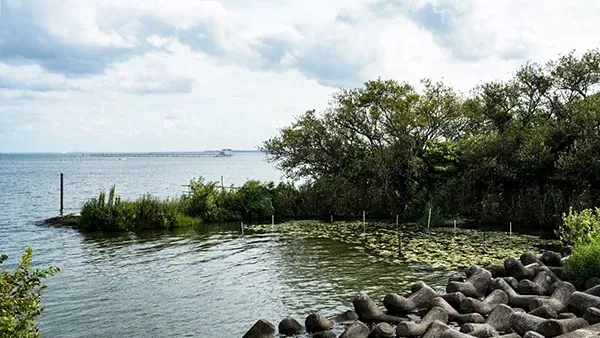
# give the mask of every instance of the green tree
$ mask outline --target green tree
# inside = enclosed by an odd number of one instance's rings
[[[41,292],[47,287],[42,284],[42,279],[51,276],[60,271],[59,267],[52,267],[41,270],[31,270],[31,266],[33,254],[31,248],[27,248],[18,265],[14,271],[4,270],[0,271],[0,337],[13,338],[24,338],[39,337],[39,332],[35,320],[41,315],[42,309],[40,300]],[[0,265],[9,258],[5,255],[0,255]]]

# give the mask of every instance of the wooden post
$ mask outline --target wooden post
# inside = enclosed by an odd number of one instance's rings
[[[455,232],[457,228],[457,223],[455,219],[454,221],[454,228]]]
[[[429,211],[428,222],[427,227],[429,232],[431,219],[432,208],[430,208]]]
[[[64,202],[64,175],[62,172],[60,175],[60,216],[63,216],[64,205],[63,200]]]
[[[240,222],[241,228],[241,233],[243,237],[244,234],[244,226],[243,222]]]
[[[222,174],[221,177],[221,189],[224,189],[224,179]]]
[[[333,216],[331,213],[330,218],[330,222],[333,223]]]
[[[398,241],[398,253],[399,257],[402,257],[402,242],[399,225],[399,216],[397,213],[396,218],[397,237]]]
[[[272,226],[274,226],[274,215],[272,215]]]
[[[512,222],[509,222],[509,236],[512,236]]]
[[[363,209],[363,234],[366,234],[366,213]]]

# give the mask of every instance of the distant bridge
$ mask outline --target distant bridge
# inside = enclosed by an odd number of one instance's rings
[[[232,157],[234,152],[230,149],[223,149],[218,151],[202,151],[180,152],[122,152],[116,153],[112,152],[108,153],[94,153],[88,155],[91,157],[114,157],[123,158],[146,157]]]

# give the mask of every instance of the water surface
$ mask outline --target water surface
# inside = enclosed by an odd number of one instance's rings
[[[230,158],[177,158],[157,159],[75,158],[64,155],[0,155],[0,251],[11,255],[10,265],[28,244],[34,249],[34,261],[38,266],[59,265],[63,271],[47,281],[49,286],[43,297],[44,313],[39,324],[44,337],[240,337],[260,317],[275,323],[289,314],[301,321],[311,312],[333,315],[351,308],[351,300],[359,290],[367,291],[379,302],[385,293],[406,291],[412,282],[423,279],[435,285],[445,284],[447,275],[417,267],[401,267],[373,261],[370,257],[343,244],[326,240],[300,240],[276,234],[241,234],[237,224],[213,225],[173,231],[152,231],[135,234],[84,234],[72,229],[49,228],[36,225],[38,220],[58,214],[58,173],[65,173],[65,204],[68,211],[77,211],[84,200],[115,183],[119,193],[125,197],[137,197],[146,192],[163,197],[176,196],[182,192],[181,185],[200,175],[216,181],[224,174],[225,184],[242,184],[246,179],[279,180],[282,175],[258,154],[238,154]]]

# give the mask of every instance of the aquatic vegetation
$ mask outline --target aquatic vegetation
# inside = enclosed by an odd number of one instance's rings
[[[107,198],[106,194],[103,190],[97,198],[93,198],[85,202],[81,210],[81,216],[79,220],[79,227],[84,230],[125,231],[144,229],[166,229],[199,223],[184,215],[179,201],[170,199],[164,200],[159,199],[150,195],[144,195],[140,199],[133,201],[123,200],[117,195],[114,186],[110,190]]]
[[[552,241],[543,240],[536,236],[524,235],[510,235],[500,232],[483,232],[469,229],[433,228],[428,232],[426,228],[420,227],[415,224],[406,224],[401,226],[399,232],[391,225],[380,223],[368,223],[364,234],[362,222],[342,222],[328,223],[312,221],[297,221],[272,225],[262,225],[252,226],[249,230],[259,232],[279,232],[304,238],[325,238],[342,242],[376,257],[394,263],[425,263],[434,268],[445,269],[454,269],[469,266],[473,264],[481,266],[493,263],[502,263],[506,257],[518,257],[524,252],[543,252],[542,246],[554,244]],[[399,238],[401,238],[401,252],[399,252]]]
[[[59,267],[51,267],[41,270],[36,269],[32,271],[31,266],[33,254],[31,248],[27,248],[18,265],[14,271],[0,270],[0,337],[29,338],[39,337],[40,334],[36,324],[36,318],[41,315],[42,309],[40,301],[42,292],[46,286],[42,284],[42,279],[49,277],[60,271]],[[5,255],[0,255],[0,265],[9,258]]]

